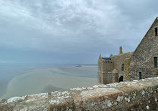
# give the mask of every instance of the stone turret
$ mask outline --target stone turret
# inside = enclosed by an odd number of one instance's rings
[[[112,83],[112,73],[111,73],[113,70],[114,65],[112,59],[109,57],[101,57],[101,55],[99,55],[98,64],[98,83],[105,84]]]
[[[99,56],[99,59],[101,59],[101,53]]]
[[[103,83],[101,82],[102,74],[101,76],[102,68],[102,58],[100,53],[98,61],[98,83]]]
[[[120,46],[120,54],[124,53],[123,52],[122,50],[122,46]]]

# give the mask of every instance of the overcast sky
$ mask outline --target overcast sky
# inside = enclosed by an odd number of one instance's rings
[[[113,54],[118,54],[119,50],[119,46],[123,45],[123,52],[134,51],[137,46],[151,25],[154,20],[158,15],[158,0],[91,0],[0,0],[0,64],[40,64],[44,65],[53,64],[97,64],[97,60],[100,53],[104,56],[108,56],[112,53]]]

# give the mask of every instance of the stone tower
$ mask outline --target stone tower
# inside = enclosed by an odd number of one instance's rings
[[[101,57],[101,56],[100,54],[98,61],[98,83],[106,84],[111,83],[112,83],[113,79],[112,78],[113,76],[111,72],[113,71],[114,67],[114,65],[112,59],[109,57]]]

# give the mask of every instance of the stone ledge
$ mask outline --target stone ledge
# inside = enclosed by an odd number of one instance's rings
[[[107,110],[108,111],[117,111],[124,110],[122,111],[145,110],[154,110],[152,111],[158,110],[157,103],[158,105],[158,77],[153,77],[155,78],[151,78],[143,79],[139,81],[135,80],[136,81],[126,82],[116,83],[104,85],[97,85],[92,87],[84,88],[74,88],[67,91],[60,92],[56,91],[51,93],[46,93],[30,95],[25,96],[21,97],[14,97],[7,100],[3,99],[4,100],[0,100],[0,109],[3,111],[51,111],[73,111],[75,110],[80,111],[84,110],[97,111]]]

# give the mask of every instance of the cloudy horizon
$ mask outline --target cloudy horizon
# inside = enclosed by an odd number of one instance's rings
[[[0,65],[9,64],[40,64],[44,65],[53,64],[97,64],[97,60],[100,53],[103,56],[108,56],[111,54],[118,54],[119,50],[119,46],[123,46],[123,52],[127,52],[134,51],[137,46],[153,22],[158,15],[157,8],[158,1],[154,0],[149,1],[147,0],[141,0],[137,1],[129,0],[98,0],[100,1],[92,0],[0,0]]]

